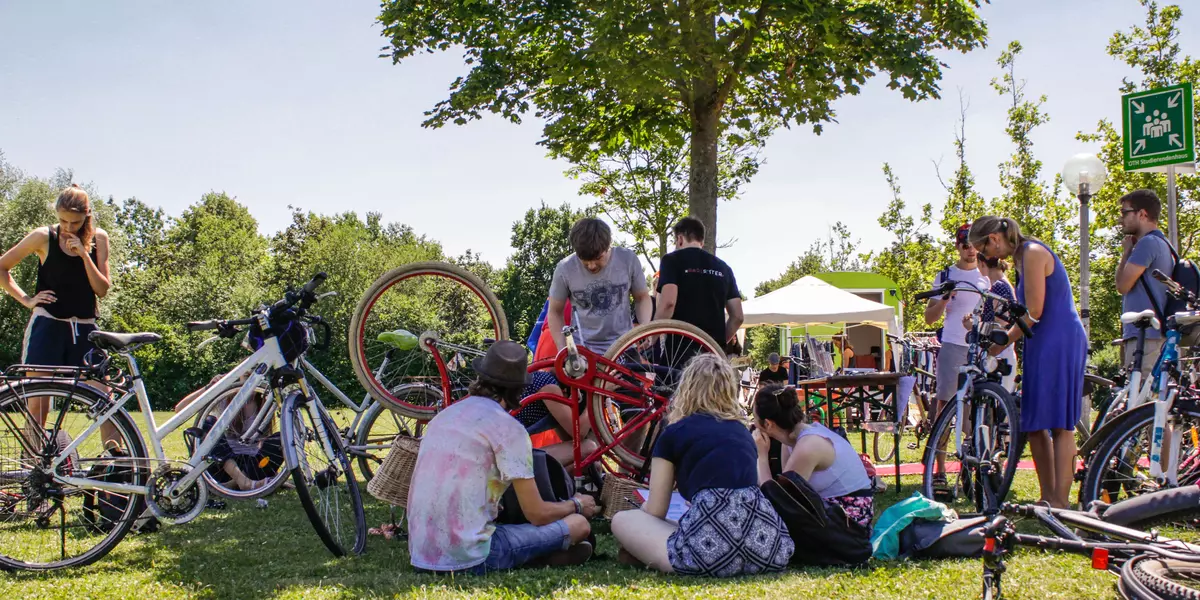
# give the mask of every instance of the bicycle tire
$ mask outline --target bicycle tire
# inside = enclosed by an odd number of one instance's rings
[[[624,349],[631,344],[653,335],[686,335],[701,343],[707,351],[724,356],[722,347],[706,333],[694,325],[680,321],[668,319],[655,321],[637,326],[621,336],[613,343],[605,354],[607,360],[617,362]],[[607,402],[602,402],[598,394],[592,394],[587,407],[591,417],[592,429],[603,447],[612,446],[607,453],[625,468],[631,471],[641,470],[646,462],[646,457],[635,454],[622,444],[614,444],[616,436],[608,426]],[[592,383],[594,387],[603,388],[605,383],[597,376]]]
[[[1188,485],[1140,495],[1112,505],[1101,514],[1101,519],[1107,523],[1138,529],[1146,529],[1162,524],[1182,522],[1200,518],[1200,486]]]
[[[379,381],[368,362],[364,337],[367,315],[381,295],[397,283],[409,277],[424,274],[442,276],[461,284],[473,293],[487,308],[492,316],[496,340],[509,340],[508,324],[500,301],[485,283],[474,274],[456,265],[438,261],[422,261],[407,264],[389,271],[377,279],[368,289],[358,303],[351,317],[348,339],[350,360],[355,376],[363,387],[377,401],[404,415],[420,420],[429,420],[437,413],[438,407],[414,406],[393,395],[388,386]],[[412,332],[419,335],[423,332]]]
[[[392,411],[381,403],[373,403],[367,410],[355,433],[354,445],[349,448],[350,454],[356,457],[360,473],[363,477],[364,483],[369,482],[373,476],[375,468],[382,463],[386,453],[372,452],[366,448],[376,446],[381,439],[381,433],[372,434],[372,429],[381,415],[397,415],[403,418],[412,420],[412,418]],[[407,424],[397,425],[399,430],[396,435],[403,435],[419,438],[423,435],[424,424],[416,420],[414,427],[409,428]],[[391,444],[388,442],[389,449]]]
[[[1003,502],[1009,492],[1025,442],[1024,436],[1019,433],[1018,414],[1015,401],[1000,384],[989,381],[974,384],[974,394],[990,396],[1001,404],[1004,408],[1008,425],[1006,461],[1001,472],[1001,481],[996,493],[996,502]],[[936,467],[937,449],[937,440],[952,433],[951,425],[956,412],[951,400],[937,417],[926,441],[926,447],[922,458],[923,470],[921,493],[928,498],[933,498],[933,475]],[[977,475],[960,464],[960,477],[966,481],[964,487],[970,487],[977,481]],[[985,509],[976,498],[972,490],[963,489],[963,493],[976,505],[976,510],[981,512]],[[996,431],[997,427],[992,427],[992,431]]]
[[[1132,411],[1121,411],[1116,414],[1112,414],[1112,409],[1117,406],[1115,402],[1103,408],[1103,421],[1099,415],[1093,423],[1092,429],[1085,443],[1078,447],[1078,453],[1083,457],[1089,457],[1107,436],[1110,431],[1117,425],[1114,424]],[[1124,402],[1124,397],[1119,397],[1120,401]]]
[[[233,490],[228,488],[206,469],[202,476],[211,493],[226,500],[253,500],[274,494],[288,480],[288,470],[281,464],[278,470],[266,486],[255,490]],[[206,416],[210,415],[221,402],[232,399],[241,389],[235,387],[223,393],[206,408],[197,413],[194,423],[195,427],[200,427]],[[258,388],[255,393],[261,393],[264,399],[270,402],[274,402],[271,392],[265,388]],[[215,417],[219,417],[220,412],[216,411]]]
[[[301,392],[293,391],[284,400],[281,433],[286,456],[295,485],[297,496],[318,535],[327,548],[336,556],[344,556],[348,554],[361,554],[366,544],[367,529],[361,491],[354,476],[354,472],[341,435],[319,403],[313,405],[335,455],[336,463],[319,472],[309,473],[308,454],[301,454],[309,434],[306,429],[316,425],[311,420],[311,413],[302,406],[309,402]],[[340,479],[345,481],[347,498],[353,517],[355,530],[353,543],[347,546],[342,538],[340,527],[334,527],[340,531],[332,532],[323,515],[326,502],[319,508],[308,486],[315,485],[323,490],[329,488],[331,480],[335,486]],[[339,472],[330,472],[335,467]]]
[[[1132,592],[1129,597],[1151,600],[1200,600],[1200,590],[1181,585],[1165,576],[1166,573],[1200,579],[1200,565],[1180,561],[1161,559],[1148,554],[1143,554],[1134,557],[1121,566],[1120,581],[1123,593]]]
[[[106,556],[130,531],[138,518],[146,509],[144,496],[139,494],[129,500],[118,518],[112,521],[113,526],[97,545],[79,555],[57,561],[31,562],[9,556],[6,548],[0,548],[0,569],[7,571],[31,571],[42,572],[89,565]],[[107,401],[108,395],[86,384],[77,385],[65,382],[36,380],[0,387],[0,412],[8,412],[14,406],[13,402],[24,402],[26,398],[51,397],[56,392],[64,393],[75,402],[83,404],[83,408],[89,408],[101,401]],[[146,464],[147,454],[142,436],[127,411],[119,409],[109,421],[121,434],[125,443],[125,451],[132,464]],[[149,474],[149,468],[144,468],[133,474],[135,484],[144,484]],[[54,418],[54,410],[47,417],[47,424]],[[7,421],[0,428],[7,429]]]
[[[897,451],[898,447],[894,442],[895,440],[893,434],[887,433],[873,432],[873,451],[876,463],[886,463],[892,459]],[[887,440],[884,444],[885,449],[890,442],[890,452],[880,452],[881,442],[881,437]]]
[[[1081,507],[1088,508],[1095,500],[1102,500],[1101,488],[1105,482],[1104,475],[1110,471],[1109,464],[1121,447],[1141,429],[1153,427],[1155,404],[1150,402],[1118,416],[1105,426],[1106,432],[1105,437],[1096,446],[1085,467],[1085,475],[1079,491],[1078,500]],[[1176,415],[1184,415],[1200,420],[1200,415],[1187,411],[1176,410]],[[1114,507],[1122,503],[1115,502]]]

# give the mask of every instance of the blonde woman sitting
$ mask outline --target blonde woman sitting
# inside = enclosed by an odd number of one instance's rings
[[[641,509],[617,513],[612,520],[612,531],[623,550],[642,563],[664,572],[719,577],[782,571],[795,549],[782,520],[757,486],[757,450],[737,401],[738,382],[734,368],[722,357],[706,353],[691,360],[683,371],[682,379],[668,414],[669,424],[660,434],[653,449],[649,499]],[[691,503],[677,525],[665,519],[673,489],[677,486],[682,496]],[[715,538],[729,543],[712,544]]]

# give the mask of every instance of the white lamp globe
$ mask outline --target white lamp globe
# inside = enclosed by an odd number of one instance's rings
[[[1095,195],[1107,180],[1107,170],[1104,164],[1096,155],[1087,153],[1073,155],[1065,164],[1062,173],[1063,183],[1070,193],[1077,196],[1086,193],[1090,195]]]

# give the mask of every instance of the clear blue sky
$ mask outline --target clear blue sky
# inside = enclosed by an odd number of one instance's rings
[[[531,117],[518,127],[495,117],[461,127],[422,130],[423,112],[444,97],[450,81],[465,70],[457,52],[420,56],[398,66],[378,57],[384,42],[374,21],[379,6],[375,1],[111,2],[0,1],[0,148],[12,164],[39,176],[64,166],[119,199],[135,196],[176,216],[208,190],[226,191],[248,206],[266,234],[287,225],[290,205],[325,213],[378,211],[440,241],[454,255],[471,248],[499,266],[509,254],[510,223],[539,202],[584,204],[576,182],[563,176],[566,164],[549,160],[537,145],[542,125]],[[878,83],[836,103],[839,121],[818,137],[805,125],[776,133],[765,149],[766,164],[738,201],[721,204],[719,237],[738,241],[720,254],[734,267],[744,291],[778,273],[836,220],[846,222],[867,248],[881,248],[889,236],[875,222],[891,196],[879,169],[886,160],[897,170],[909,207],[944,198],[932,164],[939,159],[951,171],[959,88],[971,103],[967,121],[968,157],[985,197],[998,193],[997,166],[1012,150],[1003,132],[1006,102],[989,87],[999,51],[1012,39],[1022,40],[1026,51],[1017,65],[1031,95],[1047,94],[1051,122],[1035,132],[1036,153],[1045,162],[1047,182],[1071,154],[1092,149],[1073,140],[1077,130],[1091,131],[1100,118],[1120,119],[1117,86],[1129,70],[1104,53],[1108,36],[1145,19],[1135,0],[1000,0],[982,9],[990,29],[990,46],[967,55],[949,55],[942,100],[913,104]],[[1200,6],[1185,0],[1184,39],[1200,40]],[[1200,52],[1194,41],[1184,51]]]

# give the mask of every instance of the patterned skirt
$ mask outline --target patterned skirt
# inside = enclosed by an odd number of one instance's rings
[[[673,568],[678,574],[722,577],[777,572],[784,570],[794,550],[794,544],[784,524],[770,503],[757,486],[737,489],[706,489],[695,494],[688,509],[680,519],[679,528],[667,540],[668,557]]]

